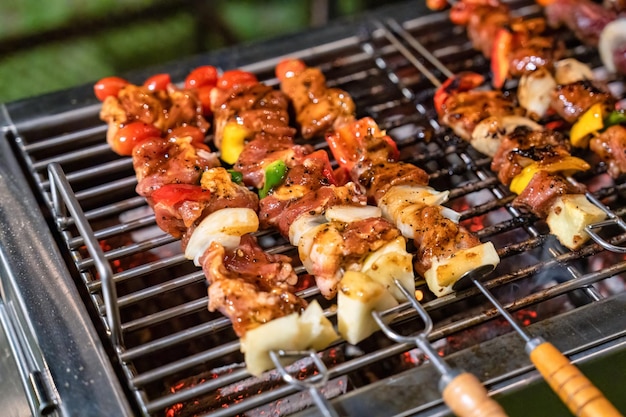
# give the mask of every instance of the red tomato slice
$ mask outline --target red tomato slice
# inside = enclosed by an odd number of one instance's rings
[[[278,64],[275,69],[275,73],[278,79],[282,81],[287,78],[291,78],[296,75],[300,73],[306,69],[306,65],[302,60],[296,59],[285,59]]]
[[[218,74],[216,68],[212,66],[207,65],[196,68],[189,73],[185,80],[185,88],[198,88],[204,86],[216,86],[218,78]]]
[[[217,80],[217,87],[224,90],[228,90],[236,86],[253,85],[258,83],[257,77],[252,73],[242,70],[236,69],[227,71]]]
[[[134,147],[145,140],[154,137],[161,137],[161,131],[153,125],[137,121],[126,125],[119,130],[109,145],[111,146],[112,150],[120,155],[131,155]]]
[[[153,192],[151,196],[155,204],[160,203],[170,206],[175,206],[175,205],[185,201],[207,201],[210,197],[210,191],[205,189],[198,185],[186,184],[166,184]]]
[[[94,86],[94,92],[96,96],[100,101],[104,101],[107,97],[112,96],[116,97],[121,89],[125,86],[129,84],[129,82],[122,78],[113,76],[103,78],[97,82]]]
[[[198,143],[204,144],[205,135],[203,131],[199,128],[195,126],[185,125],[187,126],[180,126],[173,129],[170,132],[167,136],[167,139],[187,137],[191,137],[193,145]]]
[[[165,91],[168,85],[171,84],[171,79],[170,75],[166,73],[157,74],[150,77],[145,81],[143,85],[152,91]]]

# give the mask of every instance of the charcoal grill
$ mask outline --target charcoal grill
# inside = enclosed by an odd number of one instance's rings
[[[0,206],[1,301],[0,318],[31,412],[36,415],[123,416],[226,415],[317,415],[320,411],[310,399],[273,370],[259,379],[249,377],[243,366],[238,342],[226,318],[207,311],[207,297],[203,273],[183,258],[179,244],[155,228],[152,213],[134,191],[136,183],[130,159],[113,155],[105,141],[106,126],[98,119],[99,105],[88,86],[1,105]],[[564,249],[548,234],[545,224],[510,207],[513,196],[497,182],[486,158],[438,124],[432,102],[435,84],[445,78],[445,70],[424,57],[423,47],[453,73],[466,69],[488,74],[488,62],[472,48],[462,28],[450,25],[446,13],[429,13],[419,1],[399,4],[285,39],[232,48],[127,75],[136,83],[157,72],[168,72],[179,82],[193,67],[208,63],[223,69],[239,67],[255,72],[260,80],[276,86],[273,69],[283,55],[299,57],[325,71],[329,84],[345,89],[354,97],[360,116],[370,115],[399,142],[402,158],[428,171],[432,187],[451,190],[450,206],[461,212],[464,224],[497,247],[503,262],[484,283],[532,333],[545,337],[576,362],[619,409],[626,410],[626,402],[617,387],[626,385],[626,296],[624,289],[625,257],[591,241],[576,253]],[[523,351],[523,344],[475,288],[436,299],[423,287],[423,305],[436,322],[429,339],[449,363],[476,374],[511,415],[566,415],[567,411],[541,382]],[[327,367],[327,383],[321,390],[340,415],[359,416],[448,415],[436,387],[437,373],[415,346],[392,342],[379,332],[357,346],[339,343],[319,354]],[[618,217],[626,211],[625,184],[610,180],[600,163],[591,174],[578,178]],[[603,74],[597,54],[561,30],[569,54],[587,62]],[[419,331],[419,319],[410,311],[399,315],[391,326],[406,334]],[[270,250],[295,256],[294,250],[275,234],[264,232],[259,241]],[[314,286],[301,291],[303,298],[320,300],[330,318],[334,318],[332,303],[323,300]],[[510,3],[520,15],[540,14],[540,9],[526,0]],[[626,235],[621,229],[603,231],[606,242],[624,246]],[[293,367],[306,379],[318,370],[306,357]],[[610,79],[610,86],[623,98],[623,81]]]

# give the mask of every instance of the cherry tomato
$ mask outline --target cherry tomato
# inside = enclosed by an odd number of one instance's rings
[[[199,127],[187,125],[185,126],[180,126],[173,129],[170,132],[167,136],[167,139],[175,138],[190,137],[193,144],[200,143],[204,143],[205,135]]]
[[[207,65],[196,68],[189,73],[185,80],[185,88],[196,88],[204,86],[216,86],[218,78],[218,74],[216,68],[212,66]]]
[[[211,92],[216,87],[208,85],[197,87],[198,97],[202,105],[203,113],[204,116],[209,116],[212,114],[211,103]]]
[[[112,150],[120,155],[131,155],[134,147],[145,140],[154,137],[161,137],[161,131],[153,125],[137,121],[128,124],[121,128],[117,133],[110,144]]]
[[[166,73],[157,74],[150,77],[145,81],[143,85],[152,91],[165,91],[168,85],[171,84],[171,79],[170,75]]]
[[[94,92],[96,96],[100,101],[104,101],[107,97],[112,96],[116,97],[121,89],[130,83],[126,80],[119,77],[112,76],[103,78],[97,82],[94,86]]]
[[[217,87],[221,89],[226,90],[230,89],[236,86],[252,85],[258,83],[257,77],[253,74],[249,72],[237,69],[226,71],[217,81]]]
[[[170,206],[175,206],[175,205],[185,201],[205,201],[209,199],[211,194],[209,190],[203,189],[200,185],[184,184],[166,184],[154,191],[151,196],[155,204],[161,203]]]
[[[275,73],[278,79],[282,81],[287,78],[291,78],[306,69],[306,65],[302,60],[296,59],[285,59],[278,64],[275,69]]]

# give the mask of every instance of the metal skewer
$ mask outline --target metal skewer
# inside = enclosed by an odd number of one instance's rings
[[[509,323],[525,342],[525,349],[533,364],[553,390],[574,415],[583,417],[624,417],[577,367],[551,343],[540,337],[533,337],[519,325],[515,319],[479,280],[480,275],[471,273],[456,283],[461,287],[474,284]]]
[[[395,283],[410,303],[407,307],[412,307],[417,311],[425,326],[424,330],[416,335],[410,336],[403,336],[393,331],[383,319],[387,312],[371,312],[374,318],[386,336],[398,343],[413,343],[427,355],[433,365],[441,375],[439,382],[439,390],[445,403],[457,416],[462,417],[480,416],[485,417],[503,417],[507,415],[502,407],[493,399],[489,396],[487,391],[478,378],[471,373],[452,368],[440,357],[427,338],[433,329],[433,321],[426,311],[410,292],[404,288],[398,280],[394,279]]]
[[[268,353],[273,362],[284,381],[302,391],[308,391],[315,405],[317,406],[323,417],[338,417],[340,416],[323,394],[320,389],[323,386],[328,382],[328,371],[325,365],[314,350],[300,351],[287,351],[281,350],[275,351],[273,350]],[[317,368],[317,374],[306,380],[300,380],[292,376],[283,365],[280,359],[288,357],[295,358],[303,358],[307,356],[310,357]]]

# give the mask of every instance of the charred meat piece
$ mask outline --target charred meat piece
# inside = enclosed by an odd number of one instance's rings
[[[616,100],[610,93],[598,87],[589,80],[584,80],[564,85],[560,85],[551,93],[551,106],[562,118],[571,123],[575,122],[580,116],[594,104],[601,103],[605,105],[609,111],[614,109]]]
[[[300,128],[302,136],[307,139],[322,135],[331,128],[341,125],[354,118],[355,105],[351,97],[343,90],[327,87],[324,75],[318,68],[308,68],[281,79],[281,89],[292,101],[296,115],[296,120]]]
[[[449,96],[445,101],[441,107],[443,114],[439,117],[442,123],[452,128],[457,135],[466,140],[470,140],[472,133],[479,122],[489,117],[499,117],[513,115],[521,115],[524,110],[515,105],[513,99],[499,91],[493,91],[471,90],[457,93]]]
[[[575,186],[565,179],[563,176],[549,173],[545,171],[539,171],[533,177],[525,188],[522,193],[518,195],[512,203],[514,207],[522,208],[531,212],[541,218],[545,218],[548,214],[554,203],[557,197],[569,194],[583,194],[585,190],[584,186]]]
[[[539,131],[533,130],[525,126],[520,126],[513,131],[510,135],[503,137],[501,144],[493,158],[491,166],[492,170],[498,173],[498,179],[505,185],[509,185],[514,177],[520,173],[524,167],[535,161],[545,161],[554,160],[569,155],[570,150],[569,143],[563,135],[558,132],[544,129]]]
[[[592,138],[589,144],[591,150],[607,163],[608,167],[608,172],[612,177],[616,178],[626,171],[626,127],[619,125],[615,125],[608,128],[596,137]]]
[[[146,140],[134,148],[133,155],[133,164],[138,182],[136,192],[150,201],[150,195],[164,184],[199,184],[203,172],[211,168],[219,166],[219,161],[215,154],[211,153],[206,146],[191,143],[191,139],[186,137],[168,139],[162,138],[154,138]]]
[[[427,185],[429,178],[427,173],[414,165],[402,162],[382,162],[375,164],[370,164],[364,163],[360,164],[354,168],[358,177],[358,183],[365,189],[365,193],[369,200],[374,203],[378,203],[391,187],[399,185]]]
[[[120,128],[129,123],[137,121],[152,125],[167,134],[176,127],[185,126],[192,126],[197,127],[203,132],[208,131],[209,125],[202,112],[202,105],[194,90],[180,89],[172,84],[168,86],[166,90],[151,90],[146,87],[129,84],[121,88],[117,96],[108,96],[103,103],[99,117],[110,125],[107,134],[107,139],[110,143]]]
[[[297,145],[293,142],[293,138],[289,136],[270,136],[266,134],[257,134],[254,139],[247,143],[233,167],[236,170],[243,174],[244,183],[259,189],[263,187],[264,181],[264,171],[267,165],[277,160],[283,160],[288,168],[294,167],[302,161],[303,157],[313,152],[313,147],[309,145]]]
[[[455,24],[467,27],[468,36],[475,48],[488,58],[491,56],[496,32],[507,25],[510,20],[509,10],[507,6],[497,1],[489,2],[481,2],[459,1],[452,6],[450,13],[450,19]]]
[[[220,104],[214,108],[214,141],[217,148],[221,150],[224,130],[229,123],[234,123],[243,127],[249,132],[248,139],[259,133],[264,133],[274,136],[287,136],[294,137],[296,130],[289,125],[288,100],[285,95],[269,86],[259,83],[251,85],[247,85],[232,89],[222,100]]]
[[[213,243],[201,259],[202,267],[208,282],[209,311],[219,311],[231,320],[236,334],[241,338],[247,331],[272,320],[296,312],[302,311],[306,306],[306,301],[296,296],[286,282],[294,279],[289,257],[278,255],[269,255],[259,247],[255,239],[249,235],[244,235],[240,247],[228,252],[219,244]]]

